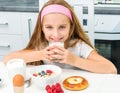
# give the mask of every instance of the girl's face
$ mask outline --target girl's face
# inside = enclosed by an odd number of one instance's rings
[[[52,14],[48,14],[44,16],[43,20],[43,24],[42,29],[46,39],[50,42],[50,41],[53,42],[63,42],[68,38],[70,29],[70,21],[68,17],[62,14],[58,13],[50,13]]]

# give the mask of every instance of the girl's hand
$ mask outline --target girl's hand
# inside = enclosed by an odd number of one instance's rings
[[[74,54],[62,47],[56,46],[55,45],[53,49],[51,49],[51,53],[50,56],[51,58],[56,60],[56,62],[64,63],[68,64],[73,65],[74,61],[76,60],[76,56]]]
[[[47,47],[39,52],[41,52],[41,60],[44,60],[48,62],[52,62],[51,57],[52,54],[53,56],[54,52],[52,51],[50,51],[54,49],[54,46],[49,46]]]

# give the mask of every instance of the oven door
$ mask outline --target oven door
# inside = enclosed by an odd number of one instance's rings
[[[117,67],[118,73],[119,75],[120,73],[120,40],[102,40],[96,39],[95,42],[95,46],[100,54],[106,58],[113,62],[113,64]]]

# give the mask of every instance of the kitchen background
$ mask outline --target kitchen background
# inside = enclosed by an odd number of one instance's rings
[[[0,60],[2,60],[4,56],[5,55],[10,52],[12,51],[21,49],[25,47],[29,40],[34,29],[35,24],[37,19],[37,17],[39,10],[39,0],[0,0]],[[94,35],[95,47],[97,48],[101,55],[102,55],[110,60],[115,64],[118,69],[119,72],[117,73],[120,73],[120,0],[94,0],[94,14],[95,12],[94,19]],[[85,25],[87,21],[83,20],[83,25]]]

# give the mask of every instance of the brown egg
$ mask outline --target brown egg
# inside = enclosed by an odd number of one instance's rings
[[[22,75],[18,74],[16,74],[13,78],[13,85],[16,86],[23,86],[24,84],[24,77]]]

